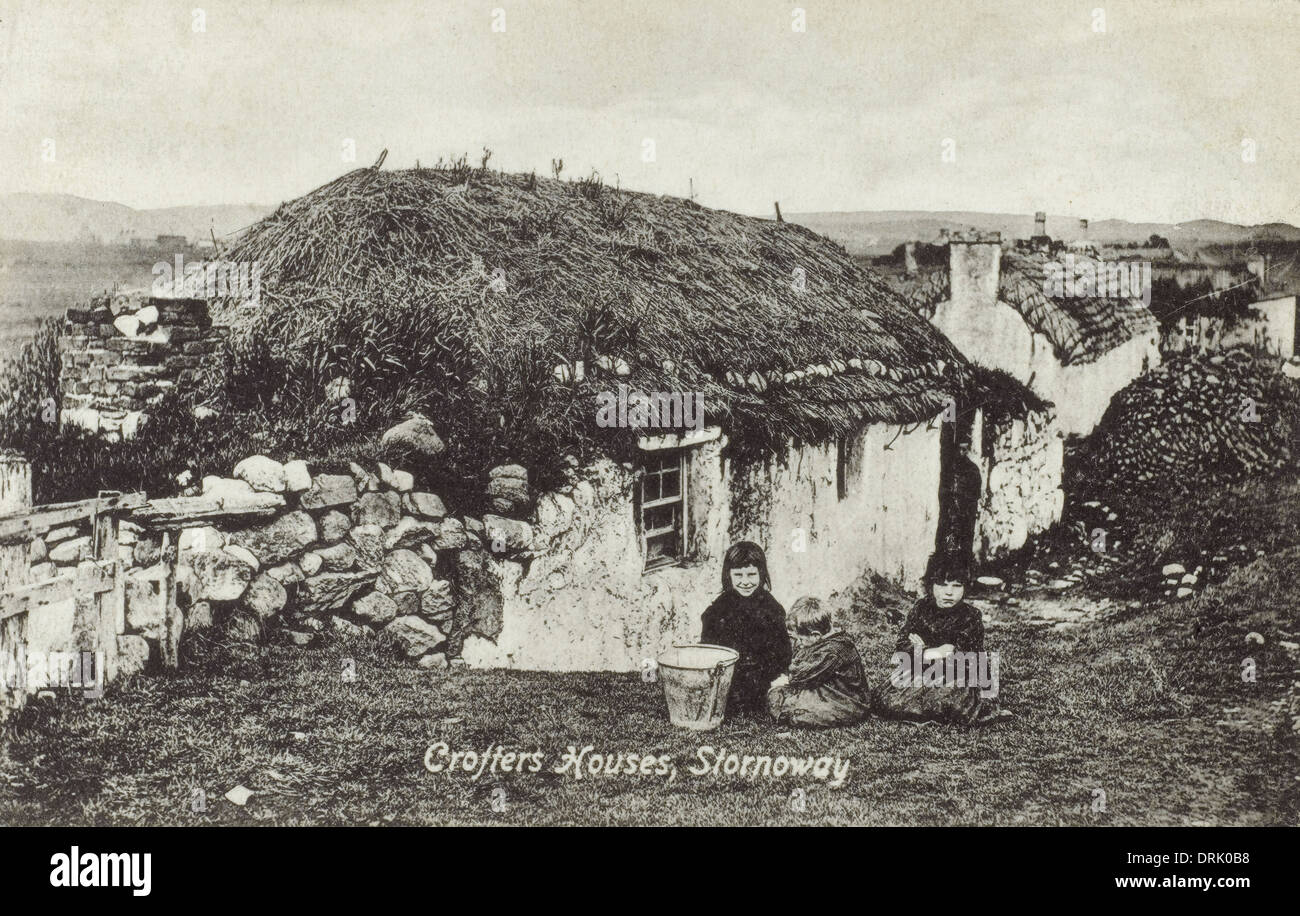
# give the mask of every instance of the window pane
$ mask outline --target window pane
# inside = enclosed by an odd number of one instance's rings
[[[643,501],[649,502],[661,498],[661,478],[657,473],[649,472],[643,477],[642,486],[642,495]]]
[[[663,497],[679,496],[681,492],[680,487],[680,471],[678,467],[675,467],[670,470],[664,472],[661,478],[662,484],[662,493]]]
[[[647,539],[647,563],[666,558],[677,558],[679,553],[679,539],[676,533],[669,533]]]
[[[667,528],[676,526],[677,505],[669,504],[650,509],[646,513],[645,527],[647,531]]]

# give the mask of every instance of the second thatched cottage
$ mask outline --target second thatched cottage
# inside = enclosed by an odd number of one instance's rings
[[[1158,322],[1143,302],[1138,284],[1129,284],[1128,265],[1106,264],[1072,253],[1059,257],[1038,245],[1004,250],[999,232],[954,232],[949,238],[949,266],[910,283],[909,300],[917,311],[931,319],[970,361],[1008,373],[1055,406],[1060,427],[1065,435],[1087,436],[1099,422],[1114,394],[1160,361]],[[1119,275],[1125,281],[1119,295],[1106,280],[1109,272]],[[1092,279],[1086,286],[1074,282],[1076,272]]]

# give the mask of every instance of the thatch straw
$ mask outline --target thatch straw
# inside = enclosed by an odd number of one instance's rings
[[[535,363],[544,384],[569,386],[581,398],[624,381],[645,391],[702,391],[712,421],[807,441],[845,434],[865,422],[911,423],[934,416],[949,396],[960,396],[969,380],[967,364],[944,337],[908,308],[877,275],[855,264],[841,247],[803,228],[704,208],[690,201],[611,189],[594,177],[575,182],[473,169],[460,162],[450,167],[399,171],[355,170],[279,208],[240,238],[226,257],[261,265],[263,312],[233,320],[272,336],[320,375],[383,370],[358,363],[360,349],[377,353],[368,362],[384,363],[383,353],[423,346],[421,372],[439,366],[452,384],[490,389],[494,370],[514,355]],[[339,347],[322,338],[338,310],[365,310],[365,343]],[[430,328],[387,325],[386,311],[394,301],[430,319]],[[564,368],[584,362],[585,380],[579,385]]]

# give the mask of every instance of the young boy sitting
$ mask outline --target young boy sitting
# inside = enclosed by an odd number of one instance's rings
[[[793,604],[787,617],[787,629],[796,645],[788,674],[774,681],[768,695],[769,710],[777,723],[803,727],[830,727],[854,724],[864,719],[870,710],[869,694],[861,658],[851,637],[832,627],[830,615],[816,598],[803,597]]]

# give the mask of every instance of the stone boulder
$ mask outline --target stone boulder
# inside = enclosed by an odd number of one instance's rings
[[[317,527],[312,517],[303,511],[294,511],[259,525],[229,534],[228,542],[250,549],[265,565],[272,565],[283,561],[316,541],[317,537]]]
[[[397,604],[387,595],[377,591],[373,591],[355,600],[350,608],[355,616],[374,624],[383,624],[395,618],[398,612]]]
[[[435,494],[424,492],[408,492],[402,498],[402,505],[406,512],[412,515],[435,520],[439,520],[446,516],[447,512],[443,501]]]
[[[133,565],[142,567],[153,565],[161,558],[161,544],[158,538],[150,536],[145,536],[138,539],[132,549],[132,559]]]
[[[348,515],[336,509],[331,509],[320,518],[319,523],[320,540],[326,543],[331,543],[344,539],[352,527],[352,523]]]
[[[357,595],[373,587],[376,579],[375,572],[329,572],[307,577],[299,586],[296,603],[299,613],[312,616],[322,616],[328,613],[340,612],[350,604]]]
[[[456,579],[457,617],[458,629],[493,640],[500,634],[503,624],[503,603],[499,578],[495,575],[490,566],[491,561],[483,552],[476,550],[463,550],[457,554]]]
[[[407,492],[413,490],[414,484],[413,476],[409,471],[397,470],[382,462],[378,462],[378,471],[380,479],[384,485],[393,490],[400,492]]]
[[[417,659],[442,647],[445,643],[445,636],[436,626],[416,616],[402,616],[393,620],[385,626],[383,633],[386,639],[391,641],[407,658]]]
[[[359,625],[342,617],[335,616],[330,619],[331,630],[339,637],[348,638],[354,638],[374,635],[374,631],[369,625]]]
[[[421,592],[430,587],[433,581],[433,572],[428,563],[416,553],[410,550],[400,549],[388,554],[385,558],[376,588],[391,596],[405,592]]]
[[[350,504],[356,501],[358,497],[355,481],[350,475],[332,474],[322,474],[315,477],[310,488],[301,495],[299,502],[301,508],[309,510],[318,510]]]
[[[221,620],[220,629],[225,638],[233,642],[244,643],[255,643],[260,642],[262,635],[262,625],[260,619],[253,613],[235,608]]]
[[[298,647],[309,647],[316,643],[318,639],[317,633],[313,632],[282,627],[275,631],[275,639],[283,645]]]
[[[214,624],[214,613],[211,603],[206,601],[197,601],[183,611],[183,634],[186,635],[206,630]]]
[[[378,476],[355,462],[349,462],[349,471],[356,481],[359,491],[364,493],[381,490],[381,482]]]
[[[302,581],[304,574],[297,564],[293,562],[286,562],[266,569],[266,573],[283,584],[287,585],[293,583]]]
[[[286,483],[285,490],[291,493],[301,493],[311,489],[312,481],[306,462],[302,460],[292,460],[284,464],[285,478]]]
[[[160,564],[147,569],[133,570],[126,575],[124,591],[125,621],[128,628],[156,640],[162,638],[166,611],[166,599],[162,586],[167,570]]]
[[[489,474],[487,492],[492,506],[498,513],[517,514],[525,513],[531,504],[531,492],[529,487],[527,471],[520,465],[503,465],[492,468]]]
[[[224,478],[210,475],[203,478],[201,495],[205,497],[214,498],[219,500],[232,499],[237,501],[251,498],[254,492],[252,486],[247,482],[241,479]]]
[[[253,455],[239,462],[233,470],[234,477],[247,483],[254,491],[274,493],[281,493],[285,491],[287,483],[286,473],[284,465],[264,455]]]
[[[384,543],[385,537],[383,529],[377,525],[363,525],[352,528],[348,534],[347,541],[357,550],[358,558],[358,563],[361,567],[369,569],[378,569],[382,564],[385,551]]]
[[[465,547],[468,539],[464,525],[458,518],[444,518],[438,526],[433,542],[435,548],[439,550],[459,550]]]
[[[361,496],[351,508],[352,521],[356,525],[377,525],[385,529],[395,526],[401,518],[401,496],[392,492],[368,492]]]
[[[194,553],[188,558],[192,584],[191,598],[196,601],[234,601],[240,598],[252,580],[253,568],[223,550],[209,550]]]
[[[390,596],[397,607],[398,616],[418,615],[420,610],[420,603],[421,593],[414,591],[404,591]]]
[[[352,568],[356,563],[358,555],[357,550],[345,541],[325,547],[317,548],[312,552],[322,559],[322,568],[328,571],[342,571]]]
[[[217,550],[221,549],[227,542],[226,534],[212,526],[199,527],[182,529],[177,536],[176,540],[177,550],[182,553],[190,551]]]
[[[491,514],[483,516],[484,531],[483,538],[490,551],[498,554],[526,550],[531,546],[533,538],[532,528],[528,523]]]
[[[413,457],[427,460],[439,458],[446,450],[445,444],[438,434],[432,422],[427,417],[418,414],[392,427],[383,434],[381,441],[381,447],[386,454],[394,458]]]
[[[249,550],[245,547],[235,544],[223,546],[223,550],[246,564],[256,573],[260,570],[261,566],[260,562],[256,556]]]
[[[69,564],[78,562],[81,558],[83,550],[89,550],[92,539],[88,536],[82,536],[63,541],[48,549],[47,556],[50,562],[58,564]]]
[[[420,597],[420,615],[435,622],[442,622],[450,619],[455,605],[455,601],[451,583],[446,580],[435,580],[430,587],[423,592]]]
[[[254,578],[241,598],[241,606],[257,615],[263,621],[274,616],[284,609],[288,601],[287,592],[283,584],[268,574],[264,573]]]
[[[414,548],[421,544],[430,542],[436,537],[440,529],[438,524],[425,520],[419,520],[411,516],[403,516],[396,525],[387,532],[384,541],[385,549],[390,550],[402,548]]]

